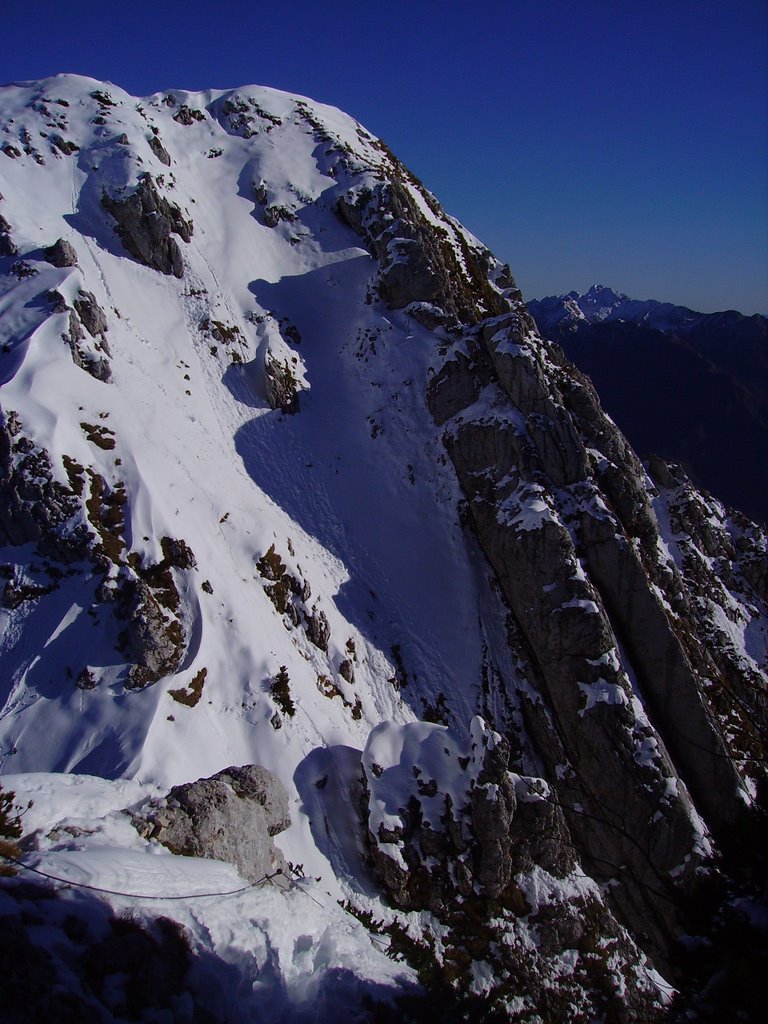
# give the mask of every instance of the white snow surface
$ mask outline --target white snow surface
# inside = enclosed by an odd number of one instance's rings
[[[287,859],[303,866],[321,909],[297,889],[260,888],[219,901],[176,901],[174,914],[206,949],[250,967],[255,984],[275,956],[289,1000],[309,999],[320,975],[339,969],[391,986],[409,971],[387,959],[337,901],[368,886],[356,846],[337,821],[321,819],[331,792],[349,815],[348,787],[371,728],[378,740],[408,723],[418,736],[424,703],[442,695],[460,732],[480,704],[484,637],[502,628],[504,611],[489,601],[486,573],[457,521],[458,491],[423,399],[428,378],[439,360],[435,336],[404,315],[364,301],[376,267],[357,237],[333,212],[338,196],[374,181],[385,156],[372,137],[340,110],[265,88],[160,94],[137,101],[117,87],[72,75],[0,88],[0,146],[14,146],[21,155],[0,154],[0,210],[31,276],[0,275],[0,402],[4,415],[16,414],[26,436],[49,453],[55,479],[67,483],[67,459],[102,477],[108,490],[125,487],[125,550],[149,562],[161,561],[160,537],[182,539],[195,554],[196,568],[174,572],[189,644],[179,672],[139,691],[125,689],[127,663],[118,643],[119,625],[95,598],[100,576],[76,571],[42,600],[0,610],[0,655],[8,669],[0,684],[0,771],[20,802],[34,800],[24,822],[39,844],[31,864],[54,875],[107,889],[148,894],[230,890],[242,882],[228,865],[174,856],[137,836],[121,809],[231,765],[258,763],[277,773],[290,794],[292,827],[277,840]],[[144,172],[195,227],[190,243],[178,239],[185,267],[182,280],[142,266],[125,251],[100,197],[131,192]],[[112,380],[104,384],[76,365],[65,340],[68,313],[52,313],[48,293],[55,290],[71,305],[81,289],[92,293],[107,318]],[[255,564],[271,547],[312,592],[307,606],[326,615],[331,635],[326,652],[275,611]],[[266,355],[291,365],[301,391],[298,415],[271,410],[263,384]],[[74,245],[79,265],[59,270],[45,261],[43,251],[60,237]],[[270,690],[281,665],[287,670],[296,715],[284,714]],[[188,686],[204,668],[207,672],[200,702],[189,708],[168,693]],[[264,185],[267,205],[285,208],[292,216],[269,228],[255,190]],[[318,799],[315,766],[331,762],[335,788]],[[249,122],[236,128],[224,110],[227,101],[247,107]],[[215,339],[204,321],[238,331],[229,343]],[[173,120],[183,103],[202,116],[187,126]],[[95,443],[93,427],[109,430],[114,448]],[[30,544],[23,573],[42,571]],[[148,144],[155,137],[171,156],[168,167]],[[74,686],[86,668],[96,683],[91,690]],[[56,135],[80,147],[68,155],[53,143]],[[424,740],[442,746],[439,727],[428,726]],[[19,549],[6,548],[0,562],[18,562]],[[339,672],[345,659],[353,663],[354,683]],[[509,658],[496,669],[499,676],[516,671]],[[132,899],[103,894],[115,906]]]
[[[25,606],[0,613],[2,654],[13,656],[0,714],[0,765],[6,771],[53,770],[133,777],[169,785],[255,758],[290,782],[295,766],[312,748],[355,739],[362,747],[370,727],[383,719],[405,721],[420,713],[419,696],[451,695],[460,722],[469,722],[479,682],[482,640],[477,614],[477,583],[456,516],[456,483],[437,457],[440,442],[422,401],[435,339],[410,319],[363,302],[374,262],[331,209],[347,183],[314,137],[305,112],[372,169],[383,159],[358,124],[338,111],[268,89],[246,87],[233,94],[173,92],[175,107],[158,95],[139,102],[109,85],[113,106],[103,108],[88,95],[103,84],[67,75],[0,92],[7,121],[28,128],[45,163],[27,157],[0,160],[2,206],[22,255],[39,271],[1,297],[14,311],[4,330],[2,405],[51,456],[55,475],[65,482],[64,455],[127,490],[127,549],[158,561],[160,536],[183,538],[195,554],[198,568],[184,577],[183,611],[191,641],[183,669],[172,679],[135,694],[123,690],[124,659],[89,615],[94,591],[81,581],[63,584],[38,613]],[[181,281],[142,266],[126,254],[98,198],[132,184],[143,170],[165,184],[159,190],[195,223]],[[105,385],[75,366],[61,337],[67,314],[51,315],[40,296],[54,288],[70,299],[82,287],[92,292],[107,316],[113,380]],[[306,579],[332,630],[328,656],[285,625],[263,593],[254,563],[273,544],[291,572]],[[267,406],[261,368],[267,351],[291,360],[304,387],[299,415],[288,416]],[[225,130],[222,106],[225,100],[251,101],[282,123],[255,118],[258,133],[246,139]],[[298,713],[278,732],[269,724],[276,708],[266,692],[280,665],[286,665]],[[81,147],[73,156],[53,155],[39,133],[47,128],[41,107],[67,118],[61,134]],[[252,191],[266,181],[270,202],[293,208],[299,220],[266,227]],[[58,270],[45,263],[39,250],[60,236],[74,244],[80,266]],[[164,691],[189,684],[203,666],[208,670],[203,698],[194,710],[177,704]],[[390,684],[396,644],[414,689],[407,703]],[[199,328],[204,318],[240,329],[241,343],[220,344]],[[116,447],[104,451],[87,438],[83,422],[112,430]],[[337,676],[350,640],[355,649],[355,689]],[[100,682],[93,691],[75,690],[71,679],[87,664]],[[173,159],[169,168],[160,163],[146,142],[155,130]],[[182,102],[205,115],[187,127],[172,119]],[[345,699],[326,697],[317,688],[318,674],[334,679]],[[287,342],[284,317],[301,332],[301,345]],[[358,721],[348,711],[357,698],[363,707]]]
[[[283,877],[252,887],[229,864],[201,858],[175,856],[156,843],[141,838],[122,810],[158,794],[156,788],[130,781],[61,774],[36,773],[1,777],[2,786],[15,792],[19,804],[34,801],[23,817],[27,842],[34,842],[37,850],[24,861],[37,870],[72,883],[60,890],[63,899],[87,908],[91,894],[80,885],[108,891],[95,894],[119,913],[128,913],[141,920],[165,914],[183,926],[196,953],[214,954],[220,966],[223,1000],[218,1009],[222,1020],[260,1019],[268,1022],[328,1019],[316,1004],[321,988],[332,979],[337,999],[354,993],[360,979],[393,992],[404,983],[413,982],[413,971],[385,956],[386,945],[374,943],[358,920],[343,910],[312,878],[289,882]],[[234,991],[226,971],[235,965],[243,979]],[[6,912],[0,897],[0,915]]]

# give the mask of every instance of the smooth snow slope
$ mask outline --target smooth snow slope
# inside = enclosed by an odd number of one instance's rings
[[[313,750],[340,744],[363,745],[371,727],[383,720],[408,721],[443,692],[463,729],[478,706],[485,630],[498,628],[484,573],[472,563],[457,518],[458,493],[422,397],[436,355],[435,336],[404,315],[364,301],[375,264],[332,210],[336,197],[385,160],[374,139],[341,112],[269,89],[245,88],[234,94],[173,92],[173,107],[160,95],[139,102],[110,85],[111,107],[91,97],[102,83],[67,75],[46,81],[2,90],[8,124],[27,126],[40,157],[0,158],[0,191],[16,244],[38,271],[0,298],[11,309],[1,402],[51,455],[56,476],[66,482],[63,455],[127,489],[127,549],[159,562],[159,537],[183,539],[194,552],[198,567],[184,577],[183,612],[191,641],[183,667],[174,677],[138,692],[125,692],[125,657],[116,649],[117,627],[93,604],[97,581],[74,576],[43,602],[0,612],[1,652],[12,669],[4,681],[0,763],[4,771],[75,771],[169,785],[253,760],[276,771],[294,793],[294,771]],[[194,225],[192,241],[182,246],[185,269],[181,281],[140,265],[127,255],[99,198],[134,184],[147,171]],[[75,366],[62,339],[67,313],[52,314],[41,296],[55,288],[70,301],[81,287],[93,293],[107,316],[113,380],[105,385]],[[272,545],[291,571],[311,586],[309,605],[325,612],[332,632],[327,654],[285,624],[263,592],[255,563]],[[268,355],[291,363],[303,387],[297,416],[269,408],[262,369]],[[297,714],[275,729],[271,682],[284,664]],[[231,100],[252,101],[262,111],[249,138],[239,136],[222,109]],[[44,262],[41,250],[61,236],[75,245],[80,267],[57,269]],[[173,701],[166,691],[189,684],[202,668],[208,669],[202,699],[193,709]],[[60,133],[81,147],[73,156],[52,151],[41,134],[50,118],[66,118]],[[264,182],[270,205],[285,207],[296,217],[269,228],[253,192]],[[207,319],[239,330],[239,341],[222,345],[200,325]],[[113,431],[115,448],[105,451],[87,438],[82,422]],[[293,831],[304,835],[295,859],[307,861],[306,824],[297,793]],[[156,131],[173,162],[165,167],[147,143]],[[204,115],[188,126],[172,120],[183,103]],[[72,685],[84,664],[99,683],[88,691]],[[337,671],[354,649],[354,685]],[[332,680],[340,695],[329,697],[318,689],[318,677]],[[300,345],[291,340],[284,317],[301,333]],[[408,686],[401,694],[391,680],[406,673]],[[320,122],[330,144],[315,139]]]

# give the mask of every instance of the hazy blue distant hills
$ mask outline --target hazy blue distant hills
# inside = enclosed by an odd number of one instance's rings
[[[594,285],[585,295],[574,292],[527,303],[541,333],[560,344],[569,359],[592,378],[605,407],[643,458],[653,453],[683,464],[694,479],[721,499],[763,522],[768,521],[768,476],[764,470],[768,445],[768,318],[760,315],[746,316],[734,310],[705,314],[681,306],[649,300],[634,300],[609,288]]]

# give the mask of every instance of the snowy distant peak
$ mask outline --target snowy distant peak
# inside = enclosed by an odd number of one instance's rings
[[[573,291],[561,296],[549,296],[539,300],[530,300],[527,305],[540,330],[546,335],[553,331],[574,330],[587,324],[615,322],[619,321],[640,323],[663,330],[675,329],[694,322],[704,315],[682,306],[651,300],[637,300],[604,285],[593,285],[585,294]]]
[[[632,299],[625,294],[601,285],[594,285],[584,294],[574,290],[563,295],[528,300],[527,307],[542,334],[554,340],[575,332],[580,333],[591,325],[627,323],[666,332],[677,332],[685,334],[702,330],[708,333],[743,331],[751,338],[764,335],[768,318],[759,314],[748,316],[733,310],[705,314],[684,306],[652,299],[644,300]]]
[[[595,284],[583,296],[579,296],[574,293],[569,293],[579,300],[581,305],[587,307],[602,310],[618,306],[625,302],[630,301],[628,296],[603,285]]]

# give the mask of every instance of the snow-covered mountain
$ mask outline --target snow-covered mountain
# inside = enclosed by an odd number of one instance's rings
[[[637,300],[603,285],[594,285],[584,294],[573,291],[561,296],[548,296],[540,300],[528,301],[528,307],[540,330],[548,334],[556,326],[560,329],[571,329],[583,323],[595,323],[621,321],[633,321],[664,330],[692,323],[702,315],[682,306],[650,300]]]
[[[746,316],[734,310],[705,314],[684,306],[656,300],[637,300],[603,285],[594,285],[584,294],[574,291],[559,296],[554,295],[538,300],[529,300],[527,305],[540,330],[548,336],[555,331],[559,332],[577,330],[587,324],[619,322],[630,322],[667,332],[687,333],[701,328],[703,324],[717,325],[721,331],[726,326],[747,324],[748,328],[763,332],[766,317],[760,315]]]
[[[369,132],[338,110],[263,87],[134,98],[115,87],[71,75],[0,89],[0,407],[1,678],[0,757],[5,788],[34,803],[24,819],[27,866],[103,890],[97,898],[154,928],[154,950],[176,948],[160,916],[178,922],[193,961],[180,983],[143,1008],[182,1020],[303,1019],[419,1019],[439,1008],[446,1020],[655,1020],[687,978],[676,944],[698,886],[721,875],[712,858],[732,851],[746,871],[762,813],[766,724],[766,538],[755,525],[696,492],[682,472],[659,461],[645,469],[600,406],[592,386],[539,336],[509,272]],[[131,1015],[104,950],[105,904],[81,888],[42,901],[12,881],[3,888],[1,912],[81,921],[45,947],[82,1008],[121,1020]],[[265,870],[242,837],[259,829]],[[257,764],[267,771],[249,778],[223,769]],[[98,985],[82,968],[83,958],[103,965]],[[201,838],[213,806],[228,812]],[[115,894],[166,895],[173,903]]]
[[[749,472],[749,467],[762,465],[768,440],[768,318],[759,315],[745,316],[733,310],[706,314],[666,303],[632,300],[607,288],[594,286],[584,296],[574,292],[527,303],[541,333],[561,346],[567,356],[592,379],[605,407],[643,459],[655,454],[683,464],[692,477],[722,500],[765,524],[768,520],[768,480],[763,472]]]

